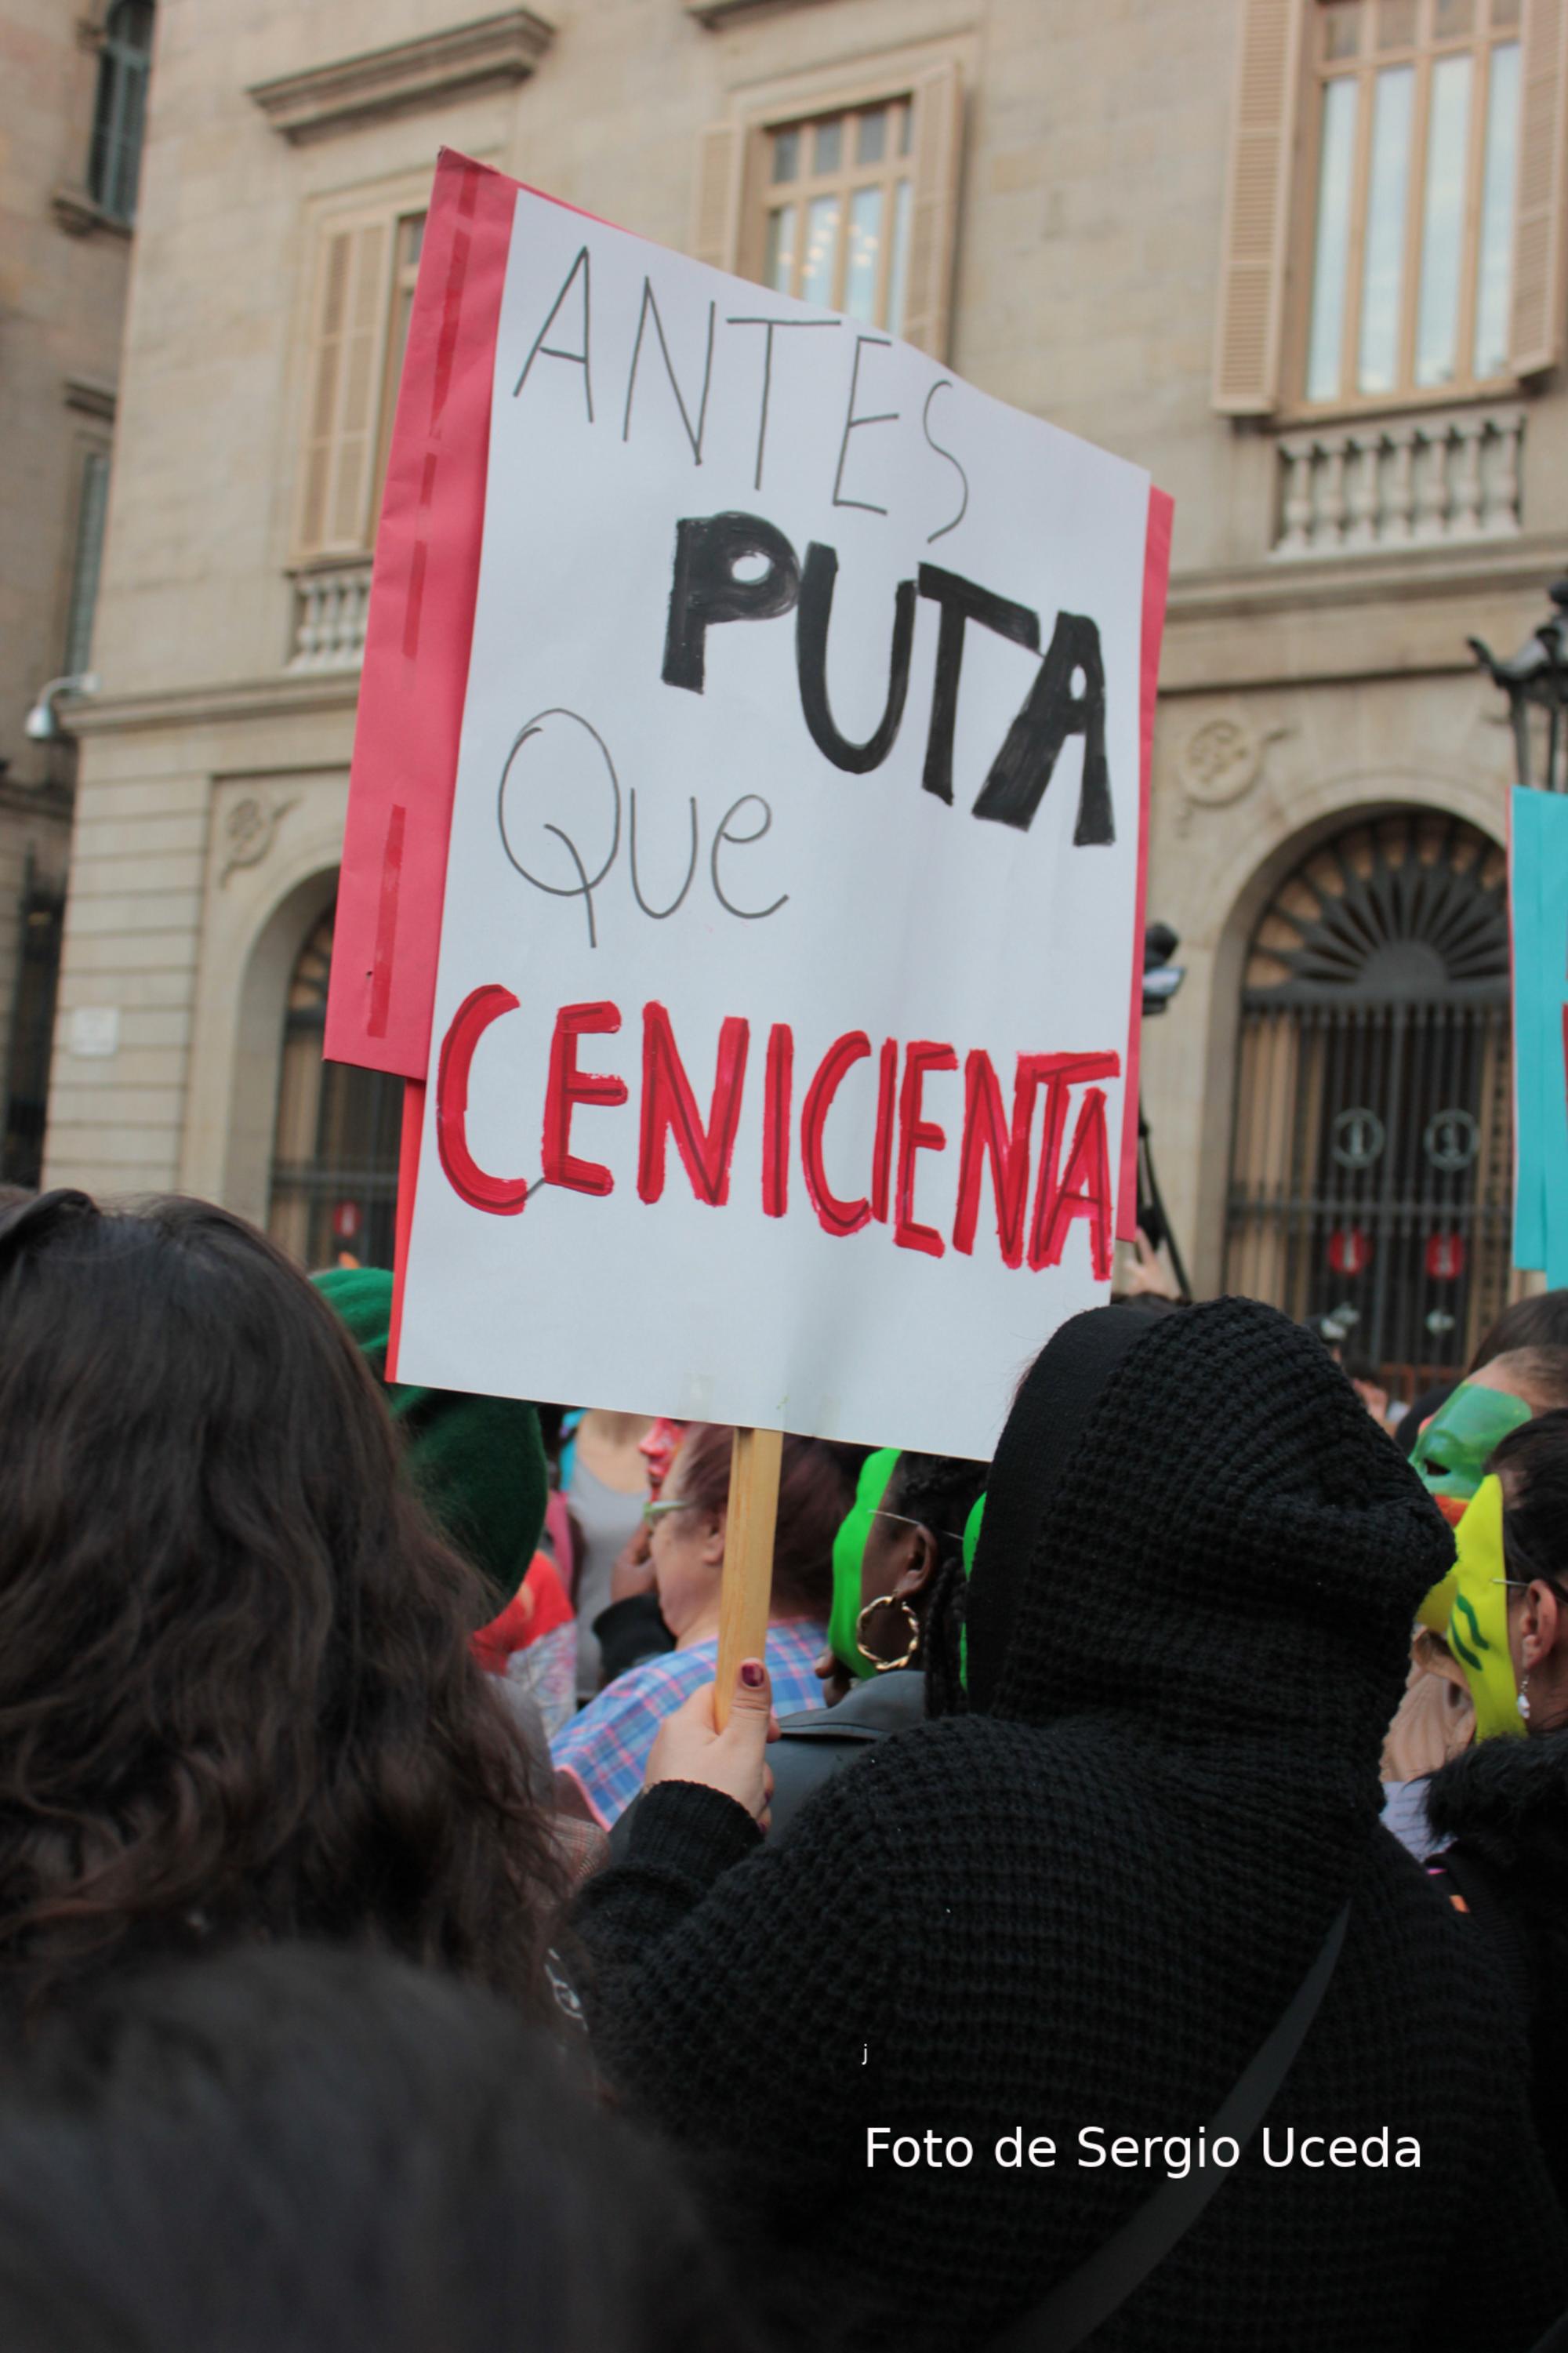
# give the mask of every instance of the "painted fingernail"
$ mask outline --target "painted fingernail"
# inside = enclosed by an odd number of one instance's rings
[[[764,1681],[764,1670],[760,1662],[749,1661],[742,1664],[741,1671],[742,1681],[748,1687],[753,1689],[761,1688]]]

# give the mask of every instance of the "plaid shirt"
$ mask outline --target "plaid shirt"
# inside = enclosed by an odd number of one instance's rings
[[[661,1722],[716,1674],[718,1642],[714,1638],[641,1662],[623,1673],[589,1703],[551,1743],[552,1762],[579,1786],[597,1822],[608,1830],[639,1793],[651,1746]],[[823,1688],[814,1662],[826,1646],[826,1627],[810,1620],[792,1620],[769,1625],[765,1647],[776,1715],[823,1704]]]

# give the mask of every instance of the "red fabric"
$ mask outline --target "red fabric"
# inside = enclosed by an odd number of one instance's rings
[[[474,1654],[480,1666],[489,1673],[504,1674],[510,1657],[572,1619],[572,1607],[557,1568],[547,1554],[537,1552],[516,1596],[492,1621],[471,1637]]]
[[[515,204],[516,183],[451,151],[442,151],[426,221],[375,552],[338,908],[325,1044],[326,1056],[421,1081],[426,1077],[452,804],[482,536],[494,348]]]

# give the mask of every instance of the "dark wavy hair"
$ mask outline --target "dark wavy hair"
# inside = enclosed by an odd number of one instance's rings
[[[381,1957],[287,1946],[125,1975],[47,2023],[6,2079],[0,2105],[0,2343],[16,2353],[752,2353],[742,2292],[727,2283],[668,2158],[599,2109],[574,2078],[562,2047],[481,1991]]]
[[[1508,1431],[1488,1460],[1489,1472],[1510,1472],[1503,1485],[1503,1529],[1509,1575],[1528,1581],[1540,1578],[1551,1584],[1562,1599],[1568,1596],[1563,1581],[1568,1578],[1568,1410],[1558,1409],[1539,1415]]]
[[[542,1950],[560,1887],[548,1823],[529,1796],[520,1741],[471,1659],[466,1630],[485,1616],[475,1574],[434,1533],[403,1479],[390,1417],[352,1342],[304,1278],[260,1233],[216,1207],[179,1198],[109,1214],[79,1192],[53,1192],[0,1215],[0,1989],[30,2014],[104,1969],[143,1956],[296,1935],[367,1944],[456,1969],[531,2009],[542,2005]]]

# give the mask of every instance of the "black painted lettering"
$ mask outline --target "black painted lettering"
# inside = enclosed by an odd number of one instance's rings
[[[705,632],[714,624],[775,617],[792,608],[800,590],[800,567],[795,551],[782,532],[763,518],[736,511],[679,521],[662,671],[664,682],[701,693],[705,684]],[[736,566],[760,557],[765,567],[756,579],[737,578]]]
[[[582,367],[588,423],[595,422],[591,382],[591,263],[587,247],[582,247],[536,338],[514,388],[514,398],[521,393],[536,358],[541,354]],[[565,302],[580,272],[582,279],[582,349],[574,352],[548,345],[544,340]]]
[[[814,541],[808,548],[796,613],[796,659],[803,714],[816,747],[837,767],[851,774],[864,774],[880,765],[893,747],[901,721],[908,690],[916,601],[915,582],[900,582],[896,590],[889,691],[881,721],[872,736],[860,745],[850,743],[840,733],[832,718],[826,689],[826,649],[838,559],[834,548]]]
[[[709,303],[707,344],[700,400],[694,427],[673,364],[651,280],[645,276],[642,303],[628,378],[623,429],[623,441],[629,439],[632,408],[646,325],[651,313],[664,365],[697,466],[702,463],[702,448],[712,375],[716,322],[716,303]]]
[[[958,575],[931,565],[920,565],[919,594],[938,603],[941,612],[931,715],[922,782],[924,788],[951,805],[953,797],[952,763],[966,625],[973,619],[1012,642],[1039,653],[1039,618],[1035,611],[996,595]]]
[[[973,808],[974,816],[1027,830],[1047,786],[1063,744],[1075,733],[1084,737],[1083,770],[1073,842],[1078,846],[1109,845],[1115,840],[1115,828],[1105,747],[1105,683],[1099,629],[1090,617],[1060,612],[1053,638],[1028,697],[1011,727]],[[1082,673],[1082,691],[1074,691],[1074,673]]]

